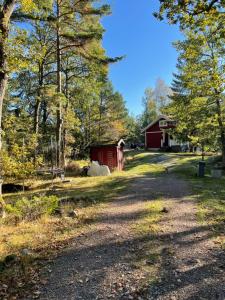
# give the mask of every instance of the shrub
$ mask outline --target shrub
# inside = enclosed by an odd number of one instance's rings
[[[81,173],[81,169],[79,164],[75,161],[72,161],[68,162],[68,163],[66,167],[66,172],[71,173],[76,176],[79,176]]]
[[[30,221],[35,220],[39,218],[43,215],[49,215],[53,213],[58,206],[58,198],[55,196],[44,196],[42,197],[33,197],[32,199],[24,198],[18,200],[13,204],[9,204],[5,205],[5,210],[7,215],[7,219],[9,220],[13,220],[13,219],[17,222],[24,220]]]

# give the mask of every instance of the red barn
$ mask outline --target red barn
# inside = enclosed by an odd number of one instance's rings
[[[124,158],[123,151],[125,144],[123,140],[122,139],[118,142],[114,143],[103,143],[98,145],[98,144],[90,146],[90,157],[91,161],[98,161],[100,165],[107,165],[111,171],[115,170],[119,170],[119,171],[123,170],[124,164]]]
[[[149,149],[156,150],[157,150],[170,147],[180,146],[179,145],[168,132],[168,129],[174,128],[176,126],[176,122],[172,120],[168,117],[164,115],[160,115],[158,118],[151,123],[145,128],[144,128],[142,132],[145,133],[145,147]]]

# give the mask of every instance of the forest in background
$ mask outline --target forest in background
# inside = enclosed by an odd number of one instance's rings
[[[132,119],[129,115],[122,95],[115,91],[108,77],[108,68],[109,64],[118,62],[122,57],[111,58],[107,56],[102,45],[104,29],[100,22],[101,18],[110,14],[110,9],[108,5],[97,6],[95,1],[87,0],[69,0],[41,1],[3,1],[2,5],[3,21],[6,30],[0,41],[4,53],[0,53],[2,57],[3,77],[1,94],[2,112],[1,111],[2,127],[1,175],[5,177],[13,177],[20,178],[33,173],[37,168],[50,165],[61,168],[65,166],[67,158],[77,158],[84,157],[88,152],[88,148],[92,143],[118,139],[128,134],[128,129]]]
[[[224,17],[225,7],[224,1],[220,0],[203,0],[193,1],[191,0],[179,1],[161,0],[159,11],[153,15],[160,21],[165,20],[171,25],[178,24],[183,37],[182,40],[174,42],[174,46],[178,53],[177,70],[172,83],[172,94],[170,97],[170,102],[163,111],[177,121],[177,126],[174,133],[179,141],[188,141],[194,145],[201,147],[202,151],[219,151],[222,155],[222,167],[225,168],[225,96],[224,92],[225,88],[225,21]]]
[[[150,89],[146,89],[144,100],[144,112],[142,119],[146,125],[160,112],[169,116],[176,121],[177,125],[171,132],[179,142],[188,142],[193,146],[201,149],[202,153],[209,152],[217,152],[222,153],[222,167],[225,168],[225,74],[225,27],[224,12],[225,6],[224,1],[218,0],[179,1],[161,0],[159,10],[153,14],[160,21],[166,20],[171,25],[178,25],[182,34],[182,40],[174,41],[173,45],[178,53],[178,57],[176,71],[173,75],[173,79],[170,89],[161,83],[159,96]],[[164,94],[163,101],[160,101],[160,96]]]
[[[88,154],[90,144],[108,141],[115,141],[124,137],[127,143],[143,144],[144,140],[140,130],[151,122],[166,104],[168,97],[169,88],[161,78],[157,80],[155,89],[147,88],[143,100],[143,113],[137,117],[129,114],[124,100],[121,94],[115,90],[108,77],[108,70],[110,64],[119,62],[123,57],[112,58],[107,56],[102,44],[104,29],[101,23],[101,18],[110,15],[110,9],[109,5],[97,6],[95,1],[61,0],[41,2],[43,1],[4,1],[6,9],[10,10],[10,2],[13,8],[7,27],[7,36],[3,46],[7,79],[7,85],[2,101],[2,140],[1,163],[1,175],[6,178],[23,178],[35,173],[37,169],[48,167],[64,168],[67,162],[71,159],[85,158]]]
[[[171,87],[168,87],[162,79],[158,79],[154,88],[147,88],[143,100],[143,113],[138,116],[129,115],[123,96],[116,91],[108,78],[108,69],[110,64],[119,62],[123,57],[108,58],[102,44],[104,29],[101,23],[101,18],[110,14],[110,7],[90,0],[49,0],[44,2],[39,0],[1,0],[1,12],[0,63],[0,119],[2,126],[0,142],[1,154],[1,177],[10,178],[20,178],[34,173],[38,168],[53,166],[63,168],[68,160],[85,157],[88,153],[89,146],[93,143],[125,138],[127,143],[144,144],[141,130],[161,113],[167,114],[177,121],[178,126],[173,133],[179,141],[188,141],[194,145],[199,146],[205,151],[222,151],[225,163],[224,80],[224,23],[222,11],[224,7],[221,1],[205,1],[199,1],[194,7],[189,1],[178,4],[168,1],[161,1],[160,11],[154,15],[161,20],[166,17],[170,23],[178,23],[185,39],[173,43],[179,54],[176,73]]]

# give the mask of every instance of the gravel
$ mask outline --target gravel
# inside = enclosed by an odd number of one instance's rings
[[[90,228],[89,232],[81,235],[73,241],[70,248],[64,251],[49,265],[42,270],[41,277],[49,280],[40,289],[41,293],[39,300],[71,299],[93,300],[98,299],[133,299],[137,300],[164,299],[174,300],[179,299],[193,299],[225,300],[224,280],[225,276],[224,263],[225,259],[224,254],[214,242],[212,236],[212,232],[209,227],[198,223],[195,216],[196,210],[195,202],[191,200],[189,187],[185,181],[168,174],[155,177],[150,174],[145,176],[134,178],[131,183],[130,189],[128,189],[102,210],[97,219],[95,226]],[[146,246],[152,238],[152,235],[138,236],[132,231],[131,225],[141,219],[145,210],[146,201],[156,200],[157,195],[165,199],[165,208],[169,207],[168,212],[163,215],[163,219],[160,223],[160,231],[156,236],[161,252],[161,262],[156,282],[151,285],[147,283],[149,279],[149,272],[144,268],[138,268],[132,263],[136,254],[146,251]]]

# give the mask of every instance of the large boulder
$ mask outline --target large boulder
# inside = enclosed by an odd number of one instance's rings
[[[98,165],[100,164],[96,161],[93,161],[91,164],[89,169],[87,175],[92,177],[97,176],[107,176],[111,175],[110,171],[108,166],[104,165]]]

